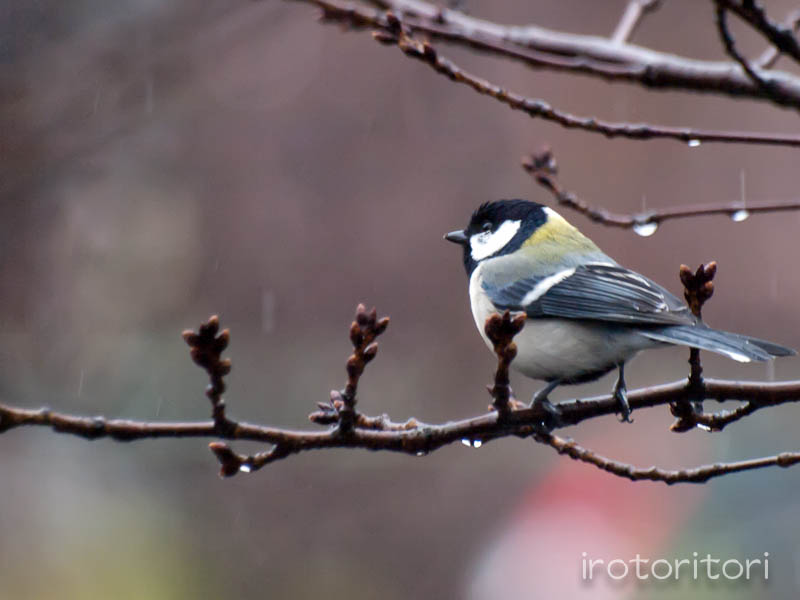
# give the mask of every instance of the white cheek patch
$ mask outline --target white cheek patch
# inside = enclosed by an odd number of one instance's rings
[[[523,298],[520,304],[524,307],[536,301],[550,289],[575,273],[575,268],[564,270],[543,279],[534,286]]]
[[[509,243],[515,236],[521,225],[521,220],[506,220],[495,232],[484,232],[472,235],[470,239],[471,256],[473,260],[478,261],[494,254],[499,251]]]

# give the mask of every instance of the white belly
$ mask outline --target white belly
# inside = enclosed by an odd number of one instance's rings
[[[514,338],[518,349],[517,355],[511,366],[525,375],[535,379],[549,380],[560,379],[571,380],[602,373],[631,358],[642,349],[656,347],[660,345],[631,332],[623,325],[566,319],[537,319],[527,319],[523,330]],[[484,331],[485,321],[493,313],[498,312],[487,296],[480,283],[480,265],[473,273],[470,280],[470,291],[471,307],[477,328],[489,348],[493,348]]]

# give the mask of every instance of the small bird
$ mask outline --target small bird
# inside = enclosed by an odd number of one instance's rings
[[[557,423],[559,412],[548,400],[548,394],[560,384],[579,384],[595,380],[614,369],[619,369],[613,393],[624,421],[630,420],[624,373],[625,363],[642,350],[674,344],[713,351],[741,362],[770,360],[774,357],[795,355],[794,350],[764,340],[709,328],[680,300],[655,282],[618,264],[550,207],[523,200],[501,200],[483,204],[473,213],[466,229],[447,233],[444,239],[463,246],[463,261],[469,280],[469,293],[474,321],[489,349],[493,347],[484,330],[486,319],[492,314],[507,310],[526,313],[527,317],[523,330],[515,337],[518,353],[511,365],[528,377],[545,381],[546,385],[534,395],[532,405],[541,405]]]

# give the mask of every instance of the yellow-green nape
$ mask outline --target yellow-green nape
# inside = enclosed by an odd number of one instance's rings
[[[523,246],[531,246],[552,243],[556,243],[568,249],[572,249],[583,248],[589,250],[596,250],[597,246],[588,238],[556,212],[546,206],[543,210],[547,216],[547,220],[533,232],[533,234],[524,242]]]

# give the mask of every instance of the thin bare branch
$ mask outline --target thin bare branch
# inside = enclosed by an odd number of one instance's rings
[[[640,231],[648,235],[655,231],[655,227],[668,220],[700,217],[700,216],[723,215],[733,218],[747,217],[751,214],[796,211],[800,210],[800,201],[788,202],[748,202],[745,209],[740,200],[719,204],[693,205],[685,207],[673,207],[630,214],[613,213],[603,208],[590,205],[573,193],[564,189],[557,179],[558,167],[555,158],[549,149],[545,149],[535,154],[523,157],[521,162],[524,169],[541,185],[551,193],[558,204],[582,214],[591,220],[604,225]]]
[[[576,460],[590,464],[609,473],[635,481],[644,480],[663,482],[669,485],[677,483],[705,483],[710,479],[732,473],[774,466],[787,467],[800,463],[800,452],[786,452],[772,456],[729,463],[718,463],[689,469],[667,470],[656,467],[643,468],[610,459],[582,446],[571,440],[565,439],[553,434],[535,434],[534,439],[553,448],[560,454],[564,454]]]
[[[512,408],[513,394],[510,387],[509,374],[510,365],[517,353],[517,346],[512,340],[522,329],[526,320],[526,314],[520,313],[512,318],[510,311],[505,311],[502,315],[496,314],[491,315],[486,321],[484,329],[488,339],[492,342],[495,353],[498,359],[498,363],[495,374],[494,385],[487,387],[494,401],[492,408],[502,415],[508,413]]]
[[[512,398],[506,382],[512,331],[518,329],[519,319],[509,317],[487,326],[497,332],[498,370],[506,369],[506,373],[495,374],[495,401],[503,403],[503,389],[508,391],[508,403],[496,410],[464,420],[435,425],[411,419],[403,423],[392,422],[387,416],[370,417],[354,411],[352,428],[345,429],[337,425],[347,414],[343,406],[323,407],[322,413],[313,413],[309,418],[319,423],[319,414],[328,415],[326,431],[302,431],[240,422],[229,419],[212,421],[160,423],[76,416],[54,412],[48,409],[32,410],[0,404],[0,434],[18,428],[35,426],[51,428],[54,432],[75,435],[91,440],[106,438],[124,442],[155,438],[213,437],[218,439],[256,441],[272,445],[268,451],[250,455],[238,454],[222,441],[213,442],[209,447],[220,462],[223,477],[256,470],[270,463],[297,453],[328,448],[360,448],[423,455],[455,442],[464,441],[474,446],[507,436],[526,437],[541,431],[549,416],[541,406],[521,408]],[[705,416],[710,428],[718,429],[763,407],[800,401],[800,381],[765,383],[704,380],[703,399],[716,401],[736,400],[748,403],[741,410]],[[588,419],[616,414],[618,401],[610,395],[560,403],[560,427],[576,425]],[[628,394],[629,406],[635,410],[678,402],[695,394],[687,380],[633,391]],[[360,307],[356,315],[366,314],[366,330],[375,320],[375,331],[387,321],[374,319]],[[219,339],[206,323],[202,326],[209,339]],[[354,340],[354,346],[363,344],[363,340]],[[187,338],[200,333],[184,333]],[[217,319],[208,321],[218,326]]]
[[[754,0],[713,0],[717,5],[721,5],[741,18],[764,37],[782,53],[800,63],[800,44],[791,26],[774,22],[769,18],[760,3]]]
[[[208,321],[200,326],[198,332],[187,330],[182,333],[182,337],[190,348],[190,355],[194,362],[208,373],[210,382],[206,390],[206,395],[212,403],[212,415],[217,429],[224,429],[233,425],[226,417],[225,410],[225,403],[222,396],[225,390],[223,377],[231,372],[231,363],[230,359],[222,359],[221,354],[229,344],[230,334],[227,328],[218,334],[219,328],[219,316],[213,315]]]
[[[673,432],[684,432],[692,429],[698,425],[698,416],[703,414],[704,379],[702,375],[703,371],[699,348],[689,348],[689,359],[690,371],[687,387],[690,391],[692,397],[686,397],[670,405],[670,411],[677,418],[670,428]],[[679,276],[684,288],[684,296],[693,316],[702,319],[702,307],[712,296],[714,292],[713,280],[717,270],[717,263],[713,261],[706,264],[701,264],[694,272],[686,265],[680,265]],[[708,429],[704,422],[704,428]]]
[[[629,44],[617,44],[606,38],[567,33],[534,26],[506,26],[469,16],[460,12],[417,0],[393,0],[373,2],[383,8],[392,10],[410,31],[423,33],[429,37],[519,61],[532,67],[589,75],[609,81],[623,81],[654,89],[670,89],[772,100],[732,62],[696,60]],[[338,0],[292,0],[316,5],[322,9],[324,20],[346,23],[353,28],[387,29],[386,13],[360,4]],[[763,75],[781,94],[779,104],[800,107],[800,78],[786,72],[772,71]]]
[[[755,67],[763,70],[770,69],[775,65],[781,54],[780,50],[771,43],[753,63]],[[784,25],[792,30],[796,36],[797,30],[800,25],[800,9],[796,9],[791,11],[785,20]]]
[[[91,440],[106,438],[125,442],[145,439],[164,438],[200,438],[215,437],[224,439],[254,441],[292,447],[295,452],[331,447],[358,447],[370,449],[392,450],[414,454],[418,451],[431,451],[453,441],[471,437],[490,439],[512,435],[528,435],[547,415],[538,407],[515,410],[499,422],[495,412],[441,425],[433,425],[414,420],[396,424],[385,417],[367,417],[357,420],[352,437],[346,438],[333,431],[304,431],[239,422],[229,431],[218,431],[213,421],[181,422],[150,422],[64,414],[47,409],[27,409],[0,403],[0,433],[23,427],[46,427],[56,432],[73,435]],[[783,382],[745,382],[705,379],[705,400],[751,402],[755,410],[800,401],[800,380]],[[558,403],[563,415],[563,426],[572,426],[589,419],[617,414],[618,406],[611,394],[593,398],[572,400]],[[687,379],[629,391],[629,403],[636,410],[669,404],[687,395]]]
[[[750,79],[764,90],[765,94],[776,101],[780,95],[773,87],[770,82],[766,81],[746,57],[743,56],[738,50],[727,23],[727,9],[725,3],[720,0],[716,3],[715,17],[717,28],[724,47],[727,54],[730,56],[739,64]]]
[[[355,425],[357,414],[355,410],[357,389],[360,378],[367,364],[373,360],[377,354],[379,344],[374,340],[385,331],[389,323],[388,317],[377,320],[377,312],[375,308],[368,312],[363,304],[359,304],[356,311],[356,316],[350,327],[350,339],[354,349],[353,353],[348,359],[346,366],[348,377],[345,388],[341,391],[331,390],[329,404],[319,404],[321,413],[315,413],[310,416],[310,420],[319,424],[338,423],[340,433],[348,433]]]
[[[629,40],[640,23],[644,15],[657,9],[661,0],[629,0],[625,10],[616,28],[611,37],[611,41],[617,44],[625,43]]]
[[[624,123],[615,123],[598,120],[592,117],[579,117],[556,109],[541,99],[532,99],[510,91],[469,73],[463,70],[448,59],[443,57],[427,42],[420,42],[408,36],[403,30],[400,21],[390,14],[389,18],[392,24],[391,32],[379,31],[374,33],[375,39],[384,44],[396,44],[406,55],[419,60],[451,80],[468,86],[480,94],[490,96],[515,110],[519,110],[534,118],[542,118],[568,128],[598,133],[610,138],[621,137],[634,140],[673,139],[695,146],[703,142],[756,144],[800,147],[800,136],[793,136],[725,131],[718,131]]]

